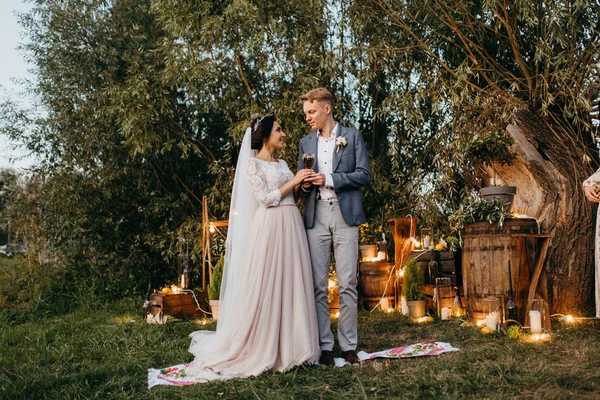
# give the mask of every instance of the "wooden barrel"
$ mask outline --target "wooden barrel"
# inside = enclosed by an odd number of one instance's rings
[[[538,225],[535,219],[529,218],[506,218],[502,227],[500,227],[496,224],[491,224],[487,222],[479,222],[466,225],[464,231],[464,236],[486,235],[503,234],[538,234]]]
[[[370,310],[379,304],[385,291],[385,297],[390,307],[395,307],[394,303],[395,293],[394,294],[395,274],[391,276],[394,264],[386,260],[385,261],[367,262],[362,262],[359,264],[360,268],[360,280],[361,290],[365,308]]]
[[[462,270],[463,288],[468,312],[473,319],[480,320],[484,318],[482,306],[484,298],[490,296],[499,297],[502,305],[506,304],[510,284],[508,266],[510,260],[512,288],[515,293],[515,301],[518,308],[519,322],[524,323],[531,265],[533,265],[537,250],[537,241],[530,237],[538,233],[538,225],[534,219],[506,219],[502,228],[494,224],[483,222],[472,224],[465,226],[464,244],[462,254]]]

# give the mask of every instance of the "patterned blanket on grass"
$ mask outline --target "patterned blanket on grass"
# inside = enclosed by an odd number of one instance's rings
[[[429,356],[438,355],[447,352],[454,352],[459,350],[448,343],[442,342],[424,342],[415,344],[372,353],[367,353],[363,351],[358,352],[358,356],[362,362],[378,358],[408,358],[422,356]],[[197,384],[195,380],[187,376],[186,369],[190,364],[180,364],[168,368],[160,369],[149,369],[148,378],[148,388],[158,385],[170,385],[183,386]],[[347,364],[343,358],[335,358],[336,367],[342,367]]]

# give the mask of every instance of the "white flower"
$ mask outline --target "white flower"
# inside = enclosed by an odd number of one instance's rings
[[[336,148],[336,152],[339,151],[340,148],[343,148],[347,146],[347,141],[345,137],[341,136],[339,137],[337,137],[335,142]]]

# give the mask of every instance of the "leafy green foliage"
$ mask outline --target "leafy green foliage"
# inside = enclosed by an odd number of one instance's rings
[[[407,261],[404,267],[404,273],[402,286],[403,294],[406,298],[407,301],[416,301],[425,299],[424,284],[424,274],[417,260],[413,258]]]
[[[223,273],[224,263],[225,256],[222,256],[215,265],[213,270],[211,283],[208,285],[207,290],[208,298],[211,300],[218,300],[220,296],[220,292]]]
[[[501,165],[506,164],[511,164],[516,157],[516,155],[510,152],[510,148],[514,143],[514,139],[508,135],[495,131],[483,137],[475,135],[473,139],[466,147],[465,152],[465,156],[469,161],[475,165],[480,164],[488,164],[497,163]]]
[[[359,239],[359,243],[362,245],[373,245],[382,240],[383,227],[372,223],[371,224],[367,223],[359,225],[358,229]]]
[[[485,221],[491,224],[498,224],[499,227],[502,227],[505,219],[512,216],[510,209],[510,203],[499,199],[495,199],[490,201],[477,197],[470,197],[465,201],[455,213],[450,216],[449,221],[452,231],[460,236],[464,229],[465,225],[477,222],[481,222]]]

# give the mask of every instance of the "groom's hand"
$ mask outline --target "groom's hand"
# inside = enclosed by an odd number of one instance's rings
[[[322,173],[315,173],[310,177],[305,180],[309,182],[310,182],[314,185],[319,187],[325,185],[326,179],[325,175]]]

